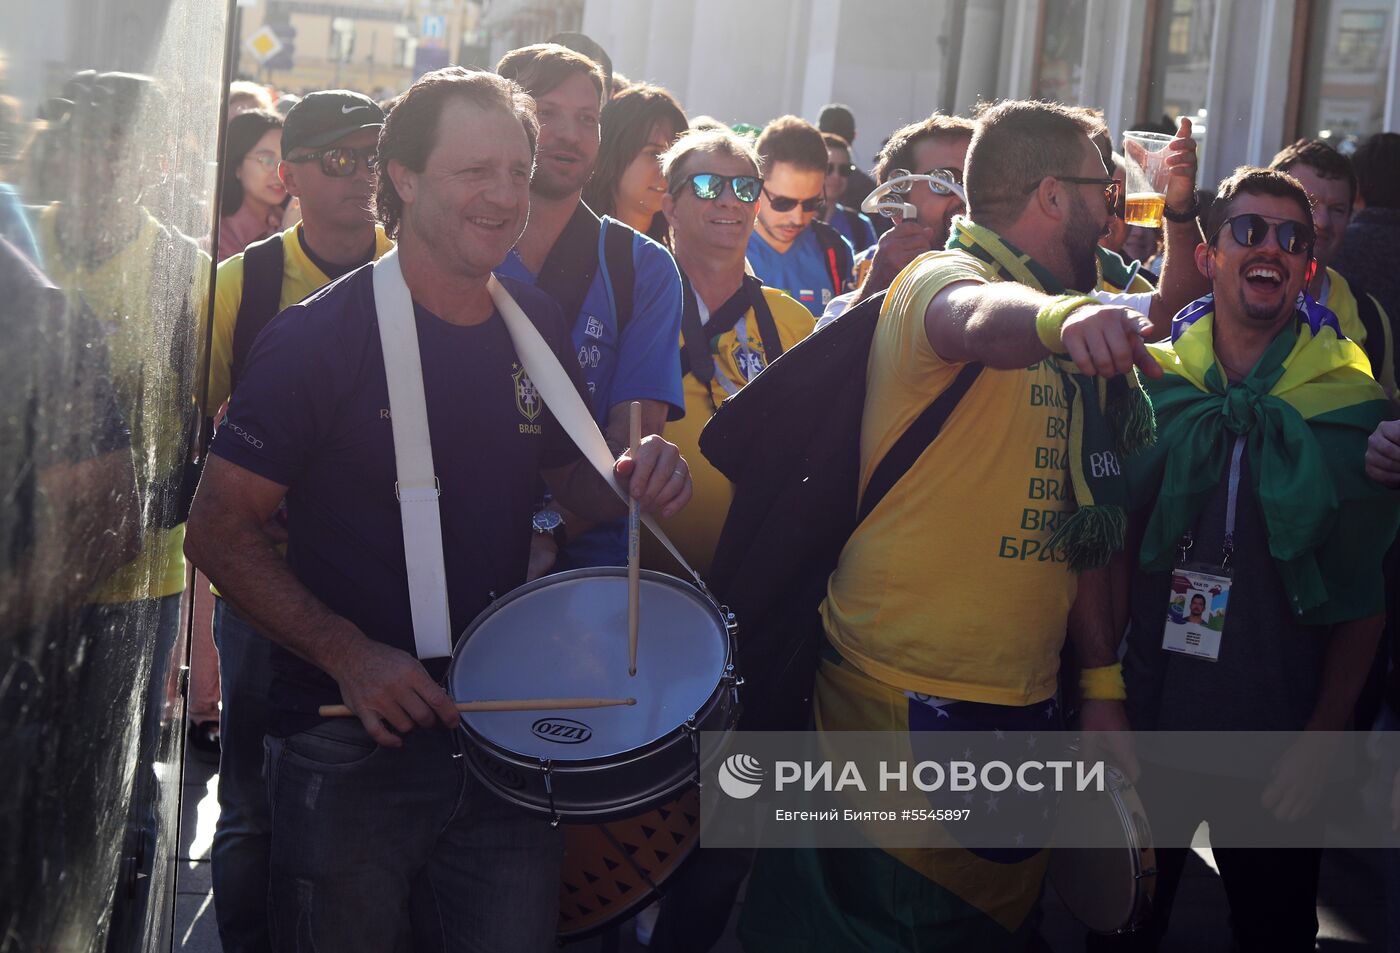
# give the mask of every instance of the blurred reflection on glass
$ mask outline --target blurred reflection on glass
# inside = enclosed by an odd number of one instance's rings
[[[1313,5],[1308,40],[1300,134],[1322,138],[1348,153],[1358,140],[1383,129],[1393,20],[1397,13],[1394,0],[1349,0],[1345,3],[1321,0]]]
[[[1194,117],[1205,106],[1215,17],[1218,0],[1162,0],[1154,36],[1146,117],[1149,124],[1167,121],[1173,126],[1180,116]]]
[[[1042,14],[1042,29],[1038,51],[1034,98],[1071,104],[1079,103],[1082,98],[1084,39],[1086,24],[1086,0],[1046,0]]]
[[[189,489],[198,341],[210,264],[193,237],[210,232],[224,10],[202,0],[59,0],[23,5],[8,0],[0,34],[0,283],[0,694],[0,753],[10,778],[0,790],[0,950],[168,949],[180,775],[180,703],[167,703],[166,682],[182,664],[183,522]]]

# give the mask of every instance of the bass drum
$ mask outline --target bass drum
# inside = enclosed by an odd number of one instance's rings
[[[659,894],[663,884],[689,855],[698,842],[699,794],[693,788],[677,799],[631,819],[598,825],[570,825],[565,828],[565,851],[561,876],[557,933],[561,940],[579,940],[635,913]]]
[[[738,717],[738,679],[733,672],[733,619],[698,589],[669,575],[650,571],[641,572],[637,675],[628,675],[627,568],[599,567],[552,574],[514,590],[479,615],[456,646],[448,675],[449,690],[456,699],[589,697],[636,699],[636,705],[567,711],[467,712],[460,717],[468,739],[467,761],[482,782],[507,801],[557,822],[594,823],[631,817],[674,798],[701,777],[699,731],[731,731]]]

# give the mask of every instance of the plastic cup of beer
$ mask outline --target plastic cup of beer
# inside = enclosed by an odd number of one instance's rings
[[[1125,185],[1125,220],[1128,225],[1155,228],[1161,227],[1169,171],[1166,166],[1167,146],[1173,140],[1172,136],[1160,133],[1129,131],[1124,133]]]

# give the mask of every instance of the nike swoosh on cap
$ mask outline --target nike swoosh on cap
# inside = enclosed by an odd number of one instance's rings
[[[364,108],[365,106],[356,104],[358,105],[342,105],[341,110],[342,114],[348,114],[353,111]]]

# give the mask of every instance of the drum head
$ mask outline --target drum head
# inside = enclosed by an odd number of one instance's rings
[[[643,572],[640,586],[637,676],[628,675],[627,585],[625,567],[576,570],[549,576],[516,590],[476,618],[457,647],[449,673],[450,691],[459,700],[571,697],[637,698],[636,706],[557,711],[463,713],[462,720],[468,731],[489,744],[531,758],[572,761],[608,758],[644,747],[667,736],[703,709],[718,687],[729,660],[727,631],[717,609],[689,585],[661,573]]]
[[[1078,792],[1061,798],[1058,809],[1057,838],[1065,843],[1122,844],[1114,847],[1054,847],[1049,860],[1049,877],[1058,895],[1073,916],[1094,932],[1109,934],[1132,928],[1145,907],[1145,891],[1150,891],[1152,882],[1144,877],[1143,852],[1151,848],[1150,836],[1139,800],[1131,787],[1113,785],[1105,792]]]

